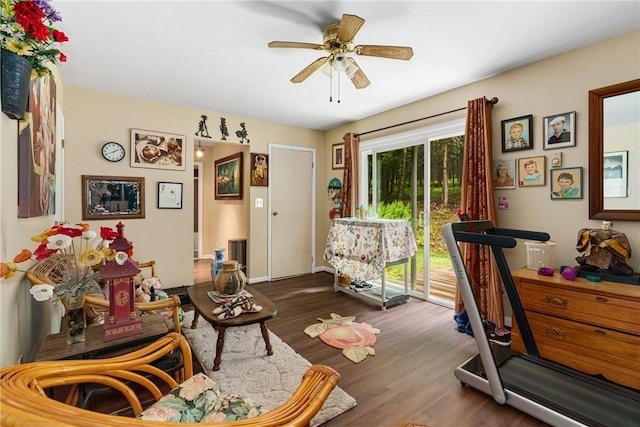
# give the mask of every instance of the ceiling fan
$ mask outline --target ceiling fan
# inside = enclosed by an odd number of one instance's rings
[[[269,48],[296,48],[328,51],[328,56],[319,58],[306,67],[290,80],[294,83],[301,83],[313,73],[328,63],[331,67],[330,72],[335,71],[344,71],[357,89],[365,88],[371,83],[353,58],[346,54],[353,53],[359,55],[395,59],[408,60],[414,55],[411,47],[375,45],[353,45],[353,39],[366,20],[355,15],[343,14],[340,22],[327,25],[323,31],[323,44],[319,44],[300,42],[274,41],[267,44]]]

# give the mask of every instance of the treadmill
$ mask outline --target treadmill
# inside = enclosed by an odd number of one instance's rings
[[[453,370],[460,382],[492,396],[497,403],[509,405],[553,426],[600,426],[615,427],[640,426],[640,391],[618,385],[539,357],[538,350],[502,249],[513,248],[517,245],[516,239],[547,241],[550,237],[547,233],[501,228],[495,228],[490,221],[467,221],[445,224],[442,229],[464,303],[473,331],[485,331],[458,243],[490,246],[522,337],[526,350],[526,354],[513,351],[509,348],[490,343],[485,333],[473,333],[480,352]]]

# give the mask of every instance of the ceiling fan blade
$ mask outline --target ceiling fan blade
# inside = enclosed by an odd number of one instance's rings
[[[301,83],[307,78],[314,72],[320,68],[328,61],[329,57],[323,57],[319,58],[306,67],[290,80],[293,83]]]
[[[306,49],[323,50],[324,46],[319,44],[311,43],[299,42],[277,41],[273,41],[267,44],[269,48],[299,48]]]
[[[343,14],[341,21],[340,21],[337,33],[337,37],[341,42],[346,43],[350,43],[358,32],[365,22],[365,20],[355,15]]]
[[[354,52],[359,55],[368,56],[380,57],[393,59],[408,60],[413,56],[413,51],[411,47],[375,45],[361,45],[354,48]]]
[[[347,59],[351,64],[357,68],[357,70],[351,79],[352,82],[357,89],[365,88],[370,85],[370,82],[360,67],[353,58],[349,57]]]

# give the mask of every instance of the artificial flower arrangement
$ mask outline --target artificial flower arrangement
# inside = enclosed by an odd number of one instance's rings
[[[32,76],[42,77],[51,74],[51,70],[47,67],[47,63],[66,62],[66,56],[53,44],[60,44],[69,40],[66,35],[53,27],[53,23],[61,21],[61,18],[56,10],[49,4],[48,0],[1,0],[0,17],[0,44],[2,48],[21,56],[28,60],[32,66]]]
[[[71,296],[91,292],[102,293],[99,283],[99,269],[105,259],[110,261],[115,259],[120,265],[131,255],[109,249],[109,244],[118,236],[118,232],[108,227],[101,227],[99,240],[96,232],[87,224],[82,223],[74,224],[63,223],[52,227],[31,238],[31,240],[40,244],[32,253],[29,249],[24,249],[14,257],[13,262],[0,263],[0,278],[9,279],[19,270],[17,265],[30,260],[36,263],[49,259],[59,266],[65,266],[60,282],[54,286],[47,284],[36,284],[31,287],[30,292],[36,300],[43,301],[52,298],[56,300],[62,300]]]

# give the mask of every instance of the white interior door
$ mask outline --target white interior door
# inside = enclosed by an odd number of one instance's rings
[[[277,279],[311,273],[313,268],[313,252],[315,244],[314,220],[315,204],[315,172],[314,168],[315,150],[301,147],[271,145],[270,150],[270,177],[271,181],[269,203],[270,219],[269,223],[270,249],[270,270],[269,275],[271,279]]]

